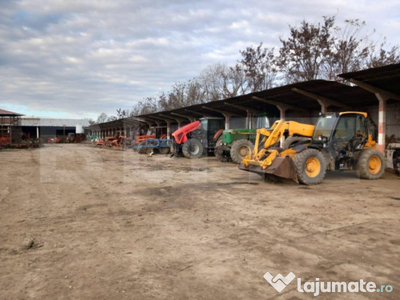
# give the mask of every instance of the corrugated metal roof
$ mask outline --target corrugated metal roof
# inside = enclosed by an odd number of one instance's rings
[[[313,80],[311,81],[301,82],[283,86],[248,94],[211,102],[184,107],[168,111],[139,115],[135,117],[154,124],[158,122],[164,124],[168,120],[173,122],[177,119],[194,118],[199,118],[203,116],[219,117],[223,116],[222,112],[238,116],[246,117],[247,113],[245,109],[253,109],[259,112],[265,112],[269,116],[279,117],[280,113],[276,105],[263,102],[257,99],[271,100],[280,104],[288,105],[308,111],[309,113],[321,111],[321,107],[317,100],[308,97],[295,91],[295,88],[311,93],[318,96],[322,96],[335,101],[340,104],[346,105],[355,110],[361,107],[377,105],[378,102],[374,94],[366,91],[359,87],[354,87],[332,81],[320,80]],[[96,129],[104,129],[120,127],[128,123],[130,118],[108,122],[94,125],[89,128]],[[238,109],[238,105],[244,109]],[[337,109],[342,110],[342,108]]]
[[[393,64],[377,68],[373,68],[356,72],[352,72],[338,75],[341,77],[348,80],[356,80],[381,89],[395,94],[400,96],[400,87],[399,83],[400,77],[400,64]]]
[[[59,127],[64,127],[62,126],[71,127],[75,127],[76,125],[80,125],[84,127],[88,126],[90,125],[88,120],[80,119],[61,119],[39,118],[22,118],[21,121],[21,126],[38,126]]]

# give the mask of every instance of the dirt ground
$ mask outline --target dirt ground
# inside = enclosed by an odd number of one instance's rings
[[[134,152],[95,148],[89,145],[59,144],[32,150],[1,150],[0,197],[0,299],[313,299],[312,293],[299,293],[295,280],[279,294],[262,276],[269,271],[274,276],[280,273],[285,277],[290,271],[303,281],[356,281],[362,280],[393,286],[392,293],[335,293],[318,295],[318,299],[400,299],[400,178],[387,172],[383,179],[375,181],[359,180],[354,173],[328,173],[323,184],[310,187],[289,182],[275,184],[263,182],[259,176],[238,170],[236,165],[218,162],[214,157],[191,160],[160,155],[149,157]]]

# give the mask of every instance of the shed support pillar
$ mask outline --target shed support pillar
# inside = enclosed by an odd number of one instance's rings
[[[171,123],[170,121],[166,121],[167,127],[167,139],[170,139],[171,137],[171,125],[170,127]]]
[[[386,136],[386,118],[387,104],[387,100],[388,98],[383,95],[377,92],[376,97],[377,97],[379,101],[379,105],[378,126],[378,150],[384,154],[385,152],[385,146],[386,140],[385,142]]]
[[[223,114],[225,118],[225,130],[229,129],[230,125],[230,119],[231,115],[229,114]]]
[[[321,112],[322,114],[326,114],[327,112],[327,105],[326,105],[323,103],[321,103]]]
[[[39,138],[40,138],[39,133],[39,128],[37,125],[36,130],[36,137]]]
[[[279,106],[277,106],[280,111],[280,120],[284,122],[286,117],[286,112],[287,108],[282,107],[278,105]],[[280,147],[283,147],[283,144],[285,140],[285,138],[283,135],[280,140]]]

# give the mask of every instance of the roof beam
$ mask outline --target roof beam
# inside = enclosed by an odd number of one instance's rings
[[[185,122],[185,119],[179,118],[172,116],[168,116],[161,114],[158,115],[164,117],[168,119],[168,118],[174,120],[178,123],[178,126],[180,126],[180,125],[184,120]]]
[[[174,115],[186,118],[187,119],[191,122],[192,122],[196,120],[196,118],[187,116],[182,114],[171,112],[172,115]]]
[[[252,96],[252,99],[272,105],[276,106],[281,112],[289,109],[296,110],[304,112],[308,112],[307,110],[302,108],[296,107],[295,106],[283,103],[273,100],[261,98],[256,96]]]
[[[156,116],[147,116],[145,117],[152,120],[156,120],[160,121],[160,120],[165,122],[165,118],[160,117]]]
[[[203,117],[210,117],[210,115],[194,111],[187,109],[184,110],[195,115],[196,115]]]
[[[140,117],[143,121],[144,123],[149,124],[147,125],[151,127],[154,124],[152,123],[156,123],[157,124],[155,120],[153,119],[155,118],[149,117],[142,117],[144,116]]]
[[[300,89],[295,87],[291,89],[293,92],[298,93],[312,99],[316,100],[321,105],[321,109],[322,113],[326,113],[328,107],[333,105],[334,106],[340,107],[351,111],[351,107],[347,105],[331,99],[324,96],[319,95]]]
[[[230,106],[235,108],[243,110],[247,112],[256,112],[254,113],[260,112],[260,110],[252,109],[254,108],[245,107],[241,105],[234,104],[226,102],[224,102],[224,105]]]
[[[206,106],[202,106],[202,108],[212,111],[219,113],[225,116],[225,117],[227,116],[231,117],[232,116],[238,116],[238,115],[233,113],[217,109],[211,108]]]
[[[137,121],[139,124],[142,123],[147,123],[147,121],[140,117],[132,117],[132,119]]]
[[[351,78],[349,81],[366,90],[370,92],[375,94],[378,98],[378,93],[380,98],[397,100],[400,101],[400,95],[398,95],[394,93],[374,86],[364,82],[356,80]]]
[[[123,119],[123,123],[125,124],[132,125],[136,125],[140,124],[141,121],[138,120],[132,117],[128,117],[130,118]]]

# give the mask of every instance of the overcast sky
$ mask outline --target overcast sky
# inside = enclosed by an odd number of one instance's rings
[[[205,67],[220,62],[232,65],[240,58],[239,51],[251,45],[256,46],[262,41],[266,47],[280,47],[279,37],[288,35],[288,25],[296,25],[304,19],[314,23],[322,21],[322,16],[336,16],[337,24],[342,26],[345,19],[359,19],[367,22],[366,31],[371,32],[375,28],[378,33],[375,37],[385,36],[391,45],[398,45],[400,38],[400,0],[361,0],[357,1],[337,0],[226,1],[222,0],[204,1],[174,0],[0,0],[0,108],[10,110],[32,116],[63,118],[96,118],[102,111],[112,116],[119,107],[129,109],[136,102],[147,96],[156,96],[162,91],[168,91],[175,82],[188,80],[198,75]]]

